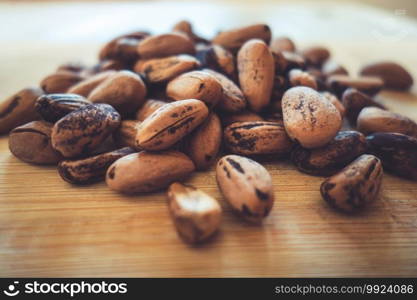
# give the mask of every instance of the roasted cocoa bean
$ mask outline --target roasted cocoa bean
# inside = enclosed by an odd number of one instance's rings
[[[68,89],[67,93],[77,94],[86,97],[88,97],[92,90],[93,90],[99,85],[110,77],[116,73],[116,71],[114,70],[110,70],[102,72],[101,72],[94,75],[74,85]]]
[[[224,133],[224,140],[226,148],[231,152],[235,154],[248,155],[281,154],[289,153],[293,144],[286,132],[284,127],[283,122],[271,122],[259,121],[257,122],[240,122],[234,123],[225,128]]]
[[[378,77],[364,76],[355,78],[347,75],[333,75],[328,77],[327,81],[327,85],[329,89],[333,91],[337,96],[341,96],[347,88],[354,88],[366,94],[371,96],[376,94],[383,88],[384,84],[382,80]]]
[[[237,57],[238,70],[240,87],[247,100],[250,107],[253,111],[258,112],[267,106],[270,100],[273,84],[274,83],[275,69],[274,59],[272,53],[263,41],[254,39],[247,42],[240,48]]]
[[[166,89],[166,93],[168,97],[175,100],[196,99],[203,101],[209,108],[214,107],[223,96],[223,90],[221,85],[217,79],[212,75],[203,71],[192,71],[180,75],[168,83]]]
[[[83,76],[77,73],[66,71],[60,71],[46,77],[41,81],[40,85],[44,92],[48,94],[59,93],[65,93],[72,86],[85,79]]]
[[[162,57],[166,57],[174,55],[185,54],[195,54],[195,49],[193,41],[183,33],[174,32],[163,34],[150,36],[145,38],[141,40],[137,47],[137,52],[141,59],[158,58]]]
[[[112,164],[108,169],[106,175],[106,182],[110,189],[127,194],[152,192],[166,188],[170,184],[175,181],[179,181],[190,175],[195,169],[193,162],[183,153],[172,150],[167,151],[153,152],[142,151],[142,152],[130,154],[119,159]]]
[[[119,71],[108,78],[96,87],[89,95],[88,99],[94,103],[105,103],[111,105],[119,112],[125,116],[128,115],[132,115],[144,103],[147,89],[140,76],[130,71]]]
[[[394,62],[386,61],[375,63],[366,65],[360,70],[360,74],[366,76],[374,76],[378,77],[382,79],[384,83],[384,87],[387,88],[399,90],[408,90],[413,84],[413,79],[409,72],[400,65]]]
[[[100,181],[104,179],[107,170],[110,165],[115,161],[120,158],[124,156],[135,152],[135,150],[129,147],[124,148],[105,153],[100,154],[95,156],[83,159],[77,160],[62,160],[58,165],[58,171],[61,177],[66,181],[73,184],[88,184]]]
[[[35,107],[40,116],[46,121],[49,122],[54,123],[69,113],[82,107],[92,103],[86,99],[82,96],[75,94],[47,94],[41,96],[36,100]]]
[[[348,120],[351,125],[356,126],[357,118],[360,112],[364,107],[373,106],[378,107],[382,109],[385,109],[383,105],[379,103],[374,100],[369,96],[357,90],[352,88],[348,88],[343,94],[342,99],[343,106],[345,107],[346,112],[346,116]]]
[[[306,149],[298,145],[291,151],[291,159],[295,166],[302,172],[313,175],[328,176],[332,175],[339,171],[355,159],[366,152],[366,141],[364,135],[356,131],[340,131],[328,144],[320,148],[312,149]]]
[[[38,97],[42,95],[43,93],[42,89],[34,87],[30,87],[21,90],[15,94],[11,96],[4,101],[0,103],[0,134],[8,133],[9,131],[18,126],[37,119],[40,117],[36,111],[35,107],[35,103]]]
[[[40,164],[56,164],[62,157],[51,147],[51,133],[53,124],[42,121],[34,121],[18,127],[17,127],[10,132],[9,139],[9,148],[12,154],[21,160],[29,163]]]
[[[370,135],[366,138],[370,152],[380,158],[385,169],[397,175],[408,179],[417,180],[417,139],[409,136],[397,133],[375,133]]]
[[[227,49],[235,53],[241,48],[244,43],[251,39],[259,39],[263,41],[267,44],[269,44],[271,37],[271,31],[268,25],[262,24],[258,24],[221,32],[212,40],[212,44],[217,44],[222,46]]]
[[[371,203],[377,199],[380,190],[383,174],[382,164],[378,158],[372,155],[363,154],[337,174],[327,179],[322,183],[320,191],[324,200],[333,207],[341,211],[348,213],[353,213],[364,210]]]
[[[263,166],[256,162],[248,158],[236,155],[227,155],[218,161],[216,172],[217,183],[225,199],[235,212],[248,221],[258,223],[264,218],[269,215],[274,203],[274,196],[271,176]]]
[[[299,143],[306,148],[317,148],[325,145],[334,138],[341,127],[342,123],[341,115],[334,105],[332,104],[320,94],[316,91],[307,87],[295,87],[286,91],[283,97],[282,102],[283,119],[286,131],[291,139]]]
[[[120,116],[114,108],[107,104],[91,104],[83,107],[68,114],[57,122],[53,127],[51,137],[53,148],[65,157],[70,158],[88,154],[99,146],[120,124]]]
[[[210,167],[216,159],[220,149],[222,138],[222,128],[221,123],[219,117],[215,113],[211,113],[203,123],[195,130],[191,134],[187,139],[185,143],[186,147],[185,153],[193,160],[197,170],[204,170]]]
[[[358,117],[357,122],[357,126],[358,130],[367,135],[371,133],[378,132],[387,132],[400,133],[411,136],[417,138],[417,123],[409,118],[405,116],[392,112],[375,107],[364,107],[361,111]]]
[[[154,150],[152,151],[167,149],[169,148],[189,133],[205,120],[208,115],[208,108],[202,101],[194,99],[187,100],[181,100],[166,104],[158,109],[138,126],[136,140],[136,147],[147,150]]]
[[[141,122],[136,120],[123,120],[120,124],[119,128],[113,133],[113,136],[114,140],[119,147],[127,147],[136,148],[137,150],[141,150],[136,147],[136,143],[135,141],[136,139],[137,129]]]
[[[195,58],[189,55],[180,55],[176,56],[171,56],[163,58],[150,59],[145,61],[139,60],[134,67],[134,71],[138,73],[143,73],[146,77],[147,80],[151,83],[159,83],[168,81],[183,73],[193,70],[199,67],[200,65],[199,61]]]

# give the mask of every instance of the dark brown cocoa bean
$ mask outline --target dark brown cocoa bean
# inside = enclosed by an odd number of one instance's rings
[[[383,175],[383,171],[381,162],[376,156],[364,154],[358,158],[338,173],[327,179],[322,183],[320,191],[324,200],[331,206],[341,211],[348,213],[353,213],[361,211],[367,207],[371,203],[377,199],[380,189]]]
[[[9,148],[13,155],[25,162],[37,164],[56,164],[62,157],[51,147],[51,133],[53,124],[42,121],[34,121],[18,127],[10,131],[9,140]]]
[[[413,84],[413,79],[409,72],[400,65],[394,62],[384,61],[385,62],[373,63],[365,66],[361,69],[360,74],[366,76],[376,76],[381,78],[384,82],[384,86],[387,88],[399,90],[408,90]]]
[[[37,119],[40,117],[36,111],[35,106],[36,99],[43,94],[42,89],[35,87],[30,87],[21,90],[0,103],[0,135],[8,132],[12,129],[18,126]]]
[[[41,81],[40,85],[43,90],[48,94],[57,93],[64,93],[72,86],[86,78],[81,75],[77,73],[66,71],[60,71],[50,75],[46,77]]]
[[[225,145],[229,151],[235,154],[248,155],[281,154],[289,153],[293,144],[287,134],[284,127],[283,122],[271,122],[260,121],[256,122],[240,122],[234,123],[224,129],[224,137]]]
[[[417,139],[400,133],[375,133],[370,135],[366,139],[370,152],[380,158],[385,169],[399,176],[417,181]]]
[[[88,154],[99,146],[120,124],[120,115],[113,107],[107,104],[91,104],[70,113],[61,119],[54,125],[51,136],[53,148],[59,152],[65,157],[70,158]]]
[[[66,181],[73,184],[87,184],[96,182],[104,180],[105,175],[108,168],[111,164],[120,158],[126,155],[137,152],[135,150],[129,147],[123,148],[84,159],[76,160],[65,160],[61,161],[58,165],[58,171],[61,177]]]
[[[357,118],[360,112],[364,107],[373,106],[378,107],[382,109],[386,108],[381,104],[372,99],[371,97],[353,88],[349,88],[342,94],[342,102],[345,109],[345,114],[351,125],[356,125]]]
[[[351,88],[355,88],[360,91],[366,94],[371,96],[376,94],[383,88],[384,84],[382,80],[378,77],[364,76],[355,78],[347,75],[333,75],[327,78],[327,85],[329,89],[333,91],[336,95],[341,96],[346,89]]]
[[[355,131],[340,131],[328,144],[320,148],[308,149],[302,147],[298,145],[291,151],[291,160],[299,170],[307,174],[323,176],[329,176],[334,174],[343,168],[348,164],[361,155],[365,153],[366,149],[366,143],[365,136],[359,132]]]
[[[82,107],[92,103],[86,99],[82,96],[75,94],[48,94],[40,96],[36,101],[35,106],[37,111],[45,121],[49,122],[54,123],[69,113]]]
[[[330,52],[327,48],[320,46],[314,46],[305,49],[301,52],[302,56],[306,59],[307,64],[312,65],[317,67],[321,67],[326,60],[330,57]]]

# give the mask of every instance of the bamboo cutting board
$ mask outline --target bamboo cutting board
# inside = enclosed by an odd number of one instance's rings
[[[8,152],[7,136],[0,138],[0,276],[85,276],[194,277],[217,276],[239,277],[258,276],[322,276],[417,276],[417,183],[385,174],[381,196],[367,212],[354,216],[348,216],[332,211],[321,198],[318,188],[324,179],[299,173],[288,161],[275,161],[265,164],[273,178],[276,201],[272,212],[262,226],[248,225],[232,214],[218,191],[214,171],[196,173],[186,182],[202,189],[219,200],[224,208],[224,216],[220,232],[210,243],[196,247],[187,246],[178,238],[168,214],[164,193],[126,197],[111,191],[102,183],[84,187],[73,186],[61,180],[55,168],[29,165],[19,161]],[[151,29],[162,18],[171,25],[184,14],[184,3],[174,4],[153,3],[153,8],[145,3],[130,6],[89,4],[83,6],[66,4],[58,5],[24,6],[1,5],[0,10],[8,18],[37,16],[32,25],[39,34],[36,38],[28,33],[24,39],[22,31],[31,29],[20,24],[15,35],[4,32],[2,37],[9,40],[1,50],[0,63],[1,95],[9,95],[25,85],[36,83],[57,65],[69,59],[80,58],[91,61],[101,44],[101,37],[94,40],[94,30],[82,23],[91,21],[88,11],[96,11],[96,23],[102,17],[113,14],[114,10],[141,11],[147,16],[154,14],[155,20],[147,20]],[[229,25],[246,24],[259,19],[271,24],[274,32],[289,34],[299,40],[310,42],[315,33],[308,29],[314,24],[323,31],[313,39],[330,47],[334,56],[354,73],[363,62],[380,58],[395,59],[410,68],[416,78],[417,57],[411,49],[417,49],[416,22],[409,20],[401,20],[409,31],[407,38],[401,40],[379,39],[364,29],[372,21],[388,15],[365,7],[350,7],[330,6],[323,10],[310,6],[275,7],[270,4],[255,9],[247,6],[222,6],[205,4],[203,16],[198,5],[189,3],[187,7],[187,15],[215,30],[210,16],[220,11],[222,15],[229,15]],[[385,92],[380,95],[381,100],[393,110],[417,120],[417,97],[412,94]],[[60,24],[58,36],[48,25],[47,17],[59,19],[63,7],[67,13],[79,12],[79,33]],[[304,17],[305,24],[298,19],[293,27],[281,14],[293,11]],[[164,4],[166,9],[176,9],[179,16],[163,16],[155,14]],[[348,28],[344,35],[358,34],[357,42],[339,36],[341,28]],[[125,18],[126,28],[132,24],[133,13]],[[86,31],[93,37],[87,42],[81,39]],[[327,26],[323,25],[323,11],[327,17]],[[340,23],[342,17],[350,24]]]

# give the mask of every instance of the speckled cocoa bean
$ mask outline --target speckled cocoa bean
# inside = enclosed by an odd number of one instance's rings
[[[189,99],[187,100],[181,100],[168,103],[158,109],[141,123],[138,127],[136,138],[136,146],[141,149],[150,150],[154,151],[167,149],[169,148],[189,133],[205,120],[208,115],[208,108],[202,101],[194,99]]]
[[[297,145],[291,152],[291,159],[295,166],[302,172],[313,175],[325,176],[329,176],[334,174],[343,168],[348,164],[361,155],[365,153],[366,149],[366,143],[365,136],[359,132],[355,131],[340,131],[328,144],[320,148],[312,149],[307,149]]]
[[[258,223],[264,218],[269,215],[274,203],[274,196],[271,176],[263,166],[256,162],[248,158],[236,155],[227,155],[218,161],[216,172],[217,183],[225,199],[235,212],[248,221]]]
[[[73,184],[87,184],[97,182],[103,180],[106,172],[108,168],[113,162],[122,157],[129,154],[136,152],[135,150],[129,147],[124,148],[105,153],[100,154],[95,156],[83,159],[77,160],[62,160],[58,165],[58,171],[61,177],[66,181]]]
[[[54,125],[51,136],[53,148],[66,157],[70,158],[88,154],[99,146],[120,124],[120,115],[114,108],[107,104],[91,104],[70,113],[61,119]]]
[[[75,94],[46,94],[48,95],[43,95],[36,100],[35,107],[37,111],[45,121],[49,122],[54,123],[69,113],[82,107],[92,103],[86,99],[82,96]]]
[[[331,206],[343,212],[350,213],[361,211],[367,207],[371,203],[377,199],[380,190],[383,174],[383,170],[381,162],[378,158],[372,155],[364,154],[350,164],[341,171],[323,182],[320,189],[323,199]]]
[[[283,154],[289,153],[293,144],[286,132],[284,127],[283,122],[273,122],[260,121],[256,122],[240,122],[234,123],[224,129],[224,140],[226,148],[231,152],[236,154],[245,155]]]
[[[189,55],[183,55],[171,56],[162,58],[158,58],[145,60],[140,60],[136,63],[134,67],[134,71],[138,73],[143,73],[146,77],[147,80],[151,83],[160,83],[168,81],[185,72],[193,70],[199,67],[200,65],[199,61],[195,58]]]

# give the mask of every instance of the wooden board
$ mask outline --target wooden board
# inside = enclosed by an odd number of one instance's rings
[[[103,183],[82,187],[73,186],[61,180],[54,167],[33,166],[20,162],[8,152],[7,137],[0,137],[0,276],[151,276],[196,277],[215,276],[242,277],[255,276],[355,276],[417,276],[417,183],[385,174],[381,198],[365,213],[355,216],[346,216],[333,211],[320,199],[319,186],[324,178],[310,176],[297,172],[288,161],[276,161],[265,164],[273,177],[276,202],[273,210],[262,226],[248,225],[232,214],[224,202],[217,188],[214,171],[195,173],[187,182],[201,188],[221,201],[225,211],[220,233],[210,243],[197,247],[186,246],[178,238],[168,214],[164,193],[127,197],[110,191]],[[35,83],[64,59],[82,57],[91,58],[99,46],[99,42],[66,44],[59,40],[47,40],[41,47],[29,36],[27,41],[20,39],[3,47],[0,54],[1,94],[11,93],[26,84]],[[326,11],[335,26],[329,26],[323,42],[331,47],[334,57],[347,64],[351,70],[356,70],[361,63],[380,57],[395,59],[409,66],[416,66],[417,56],[408,47],[417,45],[415,37],[396,42],[386,41],[377,42],[362,40],[357,43],[340,39],[337,17],[349,15],[349,8],[335,7]],[[417,96],[385,91],[380,97],[388,106],[417,120]],[[233,12],[229,7],[207,6],[206,15],[220,11],[234,16],[239,12],[244,16],[250,8],[238,5]],[[321,23],[321,17],[313,13],[316,8],[306,6],[297,11],[309,20],[306,24],[297,24],[301,29],[312,22]],[[381,13],[361,6],[359,14],[368,13],[369,20]],[[1,6],[0,11],[18,14],[15,7]],[[234,25],[256,21],[253,17],[246,20],[234,19]],[[54,15],[53,4],[43,11],[45,16]],[[310,35],[306,32],[294,36],[299,40]],[[365,25],[353,24],[351,31]],[[271,24],[280,31],[278,22]],[[393,53],[392,48],[399,50],[400,55]],[[37,7],[28,7],[38,14]],[[203,17],[200,22],[211,23]],[[74,7],[67,5],[67,13]],[[332,39],[328,35],[335,29]],[[191,11],[197,7],[190,4]]]

